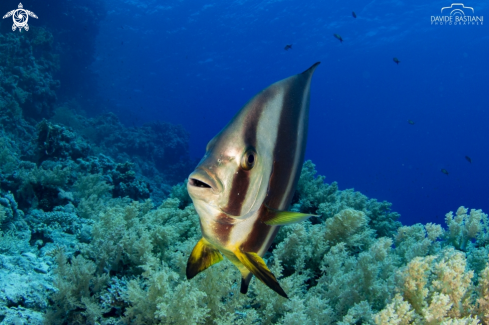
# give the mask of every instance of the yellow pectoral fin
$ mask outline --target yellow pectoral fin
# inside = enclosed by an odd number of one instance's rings
[[[223,260],[223,257],[219,251],[211,246],[209,242],[203,238],[196,244],[187,262],[186,275],[189,280],[196,276],[199,273],[203,271],[209,267]]]
[[[268,208],[270,212],[275,213],[274,217],[264,222],[264,223],[268,225],[279,226],[286,225],[294,223],[303,221],[313,216],[315,217],[319,217],[319,215],[307,214],[298,212],[290,211],[279,211]]]
[[[288,298],[286,294],[271,271],[268,268],[265,262],[258,254],[251,252],[243,252],[239,251],[236,255],[242,264],[256,277],[270,288],[276,292],[283,297]]]

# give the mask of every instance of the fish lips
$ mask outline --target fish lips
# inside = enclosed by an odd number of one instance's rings
[[[209,195],[209,192],[216,195],[222,192],[223,188],[222,184],[207,168],[203,167],[197,167],[195,171],[189,175],[187,184],[187,188],[190,195],[200,199],[203,196]]]

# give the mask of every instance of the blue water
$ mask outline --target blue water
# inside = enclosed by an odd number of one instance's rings
[[[489,3],[481,1],[464,2],[475,9],[473,14],[487,19],[484,25],[457,26],[451,25],[430,25],[431,16],[440,15],[441,7],[450,6],[450,1],[271,1],[105,1],[107,15],[100,22],[100,30],[96,40],[95,62],[87,67],[97,74],[100,93],[104,100],[114,105],[123,122],[136,125],[157,119],[183,125],[191,134],[190,150],[193,157],[201,158],[208,142],[254,94],[275,81],[303,71],[317,61],[323,62],[314,74],[311,97],[309,136],[306,158],[314,162],[319,173],[326,176],[326,182],[337,181],[340,189],[354,188],[374,199],[392,201],[394,210],[402,214],[402,223],[431,222],[443,223],[444,214],[463,205],[489,212],[489,95]],[[343,44],[333,37],[334,33],[342,35]],[[284,51],[285,44],[292,44],[292,49]],[[395,56],[401,61],[398,65],[392,60]]]

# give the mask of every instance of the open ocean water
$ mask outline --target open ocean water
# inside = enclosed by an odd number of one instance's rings
[[[317,61],[322,61],[312,82],[309,134],[306,157],[315,163],[319,174],[326,176],[326,183],[337,181],[340,189],[353,188],[371,197],[393,203],[392,209],[400,213],[403,224],[434,222],[442,223],[445,214],[461,206],[489,210],[489,97],[486,92],[489,81],[489,34],[487,22],[483,21],[466,24],[436,24],[439,16],[450,15],[451,2],[441,1],[288,1],[106,1],[108,15],[100,23],[96,49],[96,61],[90,66],[98,75],[101,95],[117,104],[126,122],[160,119],[183,125],[190,133],[190,154],[201,158],[207,143],[253,95],[271,83],[304,70]],[[489,3],[478,1],[464,3],[467,16],[489,17]],[[333,34],[341,35],[343,42],[338,41]],[[290,43],[291,49],[283,50]]]

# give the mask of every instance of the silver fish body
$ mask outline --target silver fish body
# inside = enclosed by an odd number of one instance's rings
[[[268,269],[262,257],[271,245],[282,221],[274,222],[290,205],[300,173],[304,157],[307,138],[311,76],[319,62],[302,73],[277,82],[266,88],[249,101],[224,128],[208,143],[205,154],[193,173],[189,177],[187,188],[200,219],[203,238],[198,243],[191,254],[187,267],[187,275],[189,279],[222,259],[222,255],[229,259],[240,271],[242,276],[241,292],[245,294],[252,274],[286,298],[286,295],[273,275]],[[285,212],[286,218],[295,221],[303,220],[296,214],[291,218]]]

